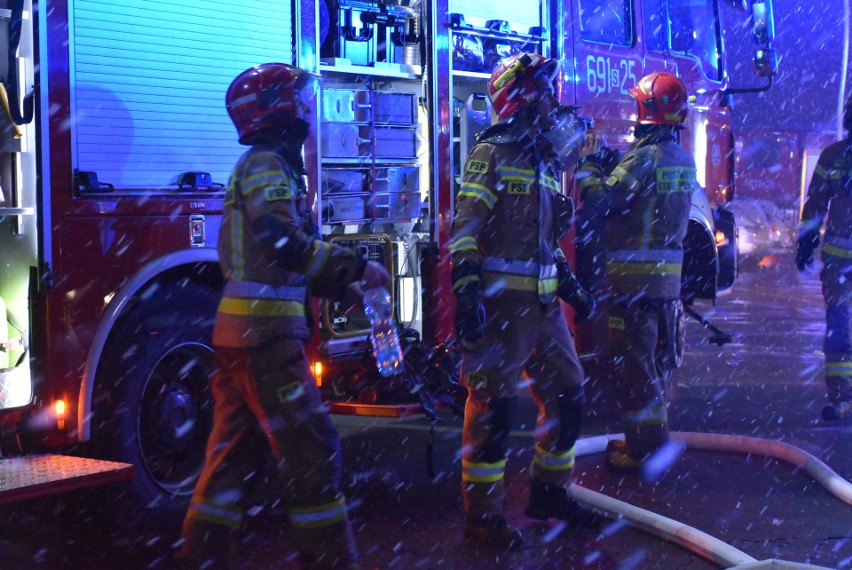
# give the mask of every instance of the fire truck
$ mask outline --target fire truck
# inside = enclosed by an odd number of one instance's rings
[[[333,412],[397,417],[420,412],[453,391],[453,306],[447,245],[462,162],[469,148],[492,119],[486,92],[489,74],[500,59],[517,51],[534,51],[561,60],[560,97],[565,105],[578,105],[615,150],[628,147],[636,109],[627,90],[646,73],[665,70],[680,76],[694,97],[682,143],[695,155],[701,189],[694,197],[685,257],[684,296],[711,300],[734,284],[734,222],[717,208],[733,194],[733,147],[722,17],[753,18],[758,74],[769,78],[773,67],[771,1],[688,0],[429,0],[395,3],[382,0],[181,0],[3,0],[0,4],[0,96],[0,256],[0,502],[129,477],[142,504],[162,509],[183,509],[199,472],[212,419],[207,383],[212,364],[211,329],[223,282],[216,255],[224,190],[231,168],[242,152],[223,102],[230,80],[249,66],[270,61],[296,64],[324,77],[314,111],[317,127],[304,148],[316,221],[325,239],[353,247],[392,269],[395,312],[407,351],[407,373],[387,379],[373,373],[364,311],[336,302],[315,303],[316,337],[309,346],[318,385]],[[584,350],[597,351],[599,327],[591,326],[577,337]]]

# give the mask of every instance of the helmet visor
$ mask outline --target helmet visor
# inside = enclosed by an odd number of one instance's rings
[[[534,72],[533,79],[536,87],[542,97],[551,96],[556,96],[557,88],[557,81],[559,69],[559,61],[552,59],[546,61]]]
[[[293,87],[294,92],[303,103],[309,102],[315,98],[320,86],[321,76],[310,72],[303,72],[296,77]]]

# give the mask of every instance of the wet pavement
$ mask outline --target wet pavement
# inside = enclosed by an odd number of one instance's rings
[[[535,409],[531,400],[523,397],[519,417],[524,422],[510,439],[507,518],[522,527],[528,546],[519,553],[502,553],[469,545],[462,540],[459,460],[460,420],[447,414],[432,434],[424,419],[386,420],[335,418],[343,438],[348,496],[365,568],[488,569],[497,568],[705,569],[721,567],[689,550],[614,521],[599,532],[569,530],[531,521],[523,516]],[[817,276],[798,277],[788,257],[743,271],[734,290],[713,307],[706,305],[695,307],[733,337],[733,342],[721,348],[705,342],[709,335],[697,321],[688,321],[686,355],[670,410],[673,431],[746,435],[781,440],[813,454],[847,480],[852,479],[852,423],[830,424],[819,419],[825,399],[822,371],[823,308]],[[852,507],[835,498],[809,475],[785,462],[754,455],[686,449],[660,481],[651,485],[636,475],[620,475],[604,468],[602,453],[579,457],[575,474],[579,484],[697,528],[759,560],[779,559],[834,568],[852,568]],[[35,501],[0,510],[0,568],[172,568],[168,554],[177,536],[179,520],[142,523],[126,516],[112,491],[101,490]],[[292,550],[282,509],[276,505],[256,510],[246,524],[240,568],[292,568]],[[587,437],[621,431],[612,406],[600,401],[591,407],[584,431]],[[431,468],[425,450],[433,445]]]

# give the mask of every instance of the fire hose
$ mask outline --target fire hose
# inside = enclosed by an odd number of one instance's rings
[[[602,512],[610,518],[623,520],[635,528],[681,546],[704,558],[728,568],[772,567],[777,568],[822,568],[816,566],[780,561],[760,561],[726,543],[699,530],[674,520],[580,486],[574,483],[571,488],[572,495],[579,501]],[[836,497],[852,507],[852,485],[811,454],[795,446],[779,441],[744,436],[685,432],[671,432],[671,441],[682,442],[688,448],[712,451],[721,451],[751,454],[775,458],[791,464],[805,471]],[[576,455],[581,456],[604,452],[607,442],[612,439],[623,439],[623,434],[610,434],[581,439],[577,441]]]

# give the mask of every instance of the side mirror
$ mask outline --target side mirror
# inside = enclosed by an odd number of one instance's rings
[[[752,5],[752,26],[753,42],[756,44],[767,45],[771,43],[775,37],[774,20],[771,0],[755,0]]]
[[[774,19],[773,15],[772,0],[755,0],[752,4],[752,30],[753,42],[759,46],[755,52],[754,58],[755,74],[761,77],[771,77],[777,71],[777,59],[775,51],[771,45],[775,37]]]

